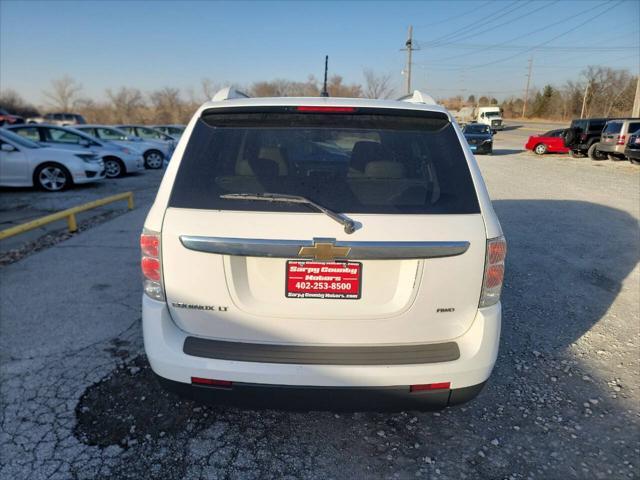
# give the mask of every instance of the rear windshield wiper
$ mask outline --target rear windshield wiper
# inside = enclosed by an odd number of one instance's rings
[[[279,203],[302,204],[308,205],[325,214],[343,226],[346,233],[351,234],[355,232],[357,223],[343,214],[335,212],[303,196],[271,193],[233,193],[220,195],[220,199],[236,200],[261,201]]]

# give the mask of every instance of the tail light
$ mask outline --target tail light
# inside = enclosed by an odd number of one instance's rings
[[[581,141],[585,141],[587,139],[587,135],[586,133],[582,133],[581,135],[580,133],[580,139]]]
[[[298,112],[321,113],[355,113],[357,108],[353,107],[348,107],[316,106],[299,106],[295,108]]]
[[[410,385],[410,392],[426,391],[441,390],[450,389],[452,383],[448,382],[442,382],[438,383]]]
[[[199,377],[191,377],[192,384],[200,385],[204,385],[216,387],[221,388],[230,388],[234,385],[232,381],[222,380],[211,379]]]
[[[619,145],[625,145],[626,135],[618,135],[618,138],[616,144]]]
[[[141,268],[143,276],[143,287],[144,293],[153,299],[163,301],[165,300],[164,290],[162,282],[162,267],[160,253],[160,233],[144,230],[140,237],[141,257]]]
[[[487,241],[485,267],[483,284],[479,307],[487,307],[496,304],[500,298],[504,275],[504,266],[507,248],[504,237],[498,237]]]

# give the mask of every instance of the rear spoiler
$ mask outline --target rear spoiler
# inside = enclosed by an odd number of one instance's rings
[[[418,103],[432,105],[437,105],[437,102],[429,95],[416,89],[412,94],[404,95],[396,100],[411,103]],[[217,92],[212,98],[212,101],[223,101],[232,99],[247,98],[251,98],[250,96],[232,87],[225,87]]]

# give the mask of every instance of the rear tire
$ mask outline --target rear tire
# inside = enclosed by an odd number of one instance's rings
[[[602,153],[597,149],[598,143],[596,142],[589,147],[588,151],[588,155],[592,160],[599,161],[605,160],[607,159],[607,155]]]
[[[547,147],[546,145],[541,143],[541,144],[536,145],[534,148],[534,152],[538,155],[544,155],[547,151]]]
[[[150,150],[144,154],[145,167],[149,169],[158,169],[162,168],[164,160],[164,155],[160,151],[156,150]]]
[[[62,165],[55,163],[46,163],[38,167],[34,173],[34,185],[43,190],[53,192],[62,191],[73,184],[72,177],[69,171]]]
[[[638,159],[630,158],[629,160],[632,164],[636,165],[640,165],[640,159]]]

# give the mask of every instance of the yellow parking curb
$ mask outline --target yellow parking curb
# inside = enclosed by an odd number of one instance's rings
[[[134,208],[133,192],[125,192],[90,202],[42,217],[10,228],[0,231],[0,240],[20,234],[50,223],[56,221],[66,218],[68,226],[69,232],[73,232],[77,231],[77,227],[76,214],[82,212],[111,203],[121,200],[127,200],[129,211]]]

